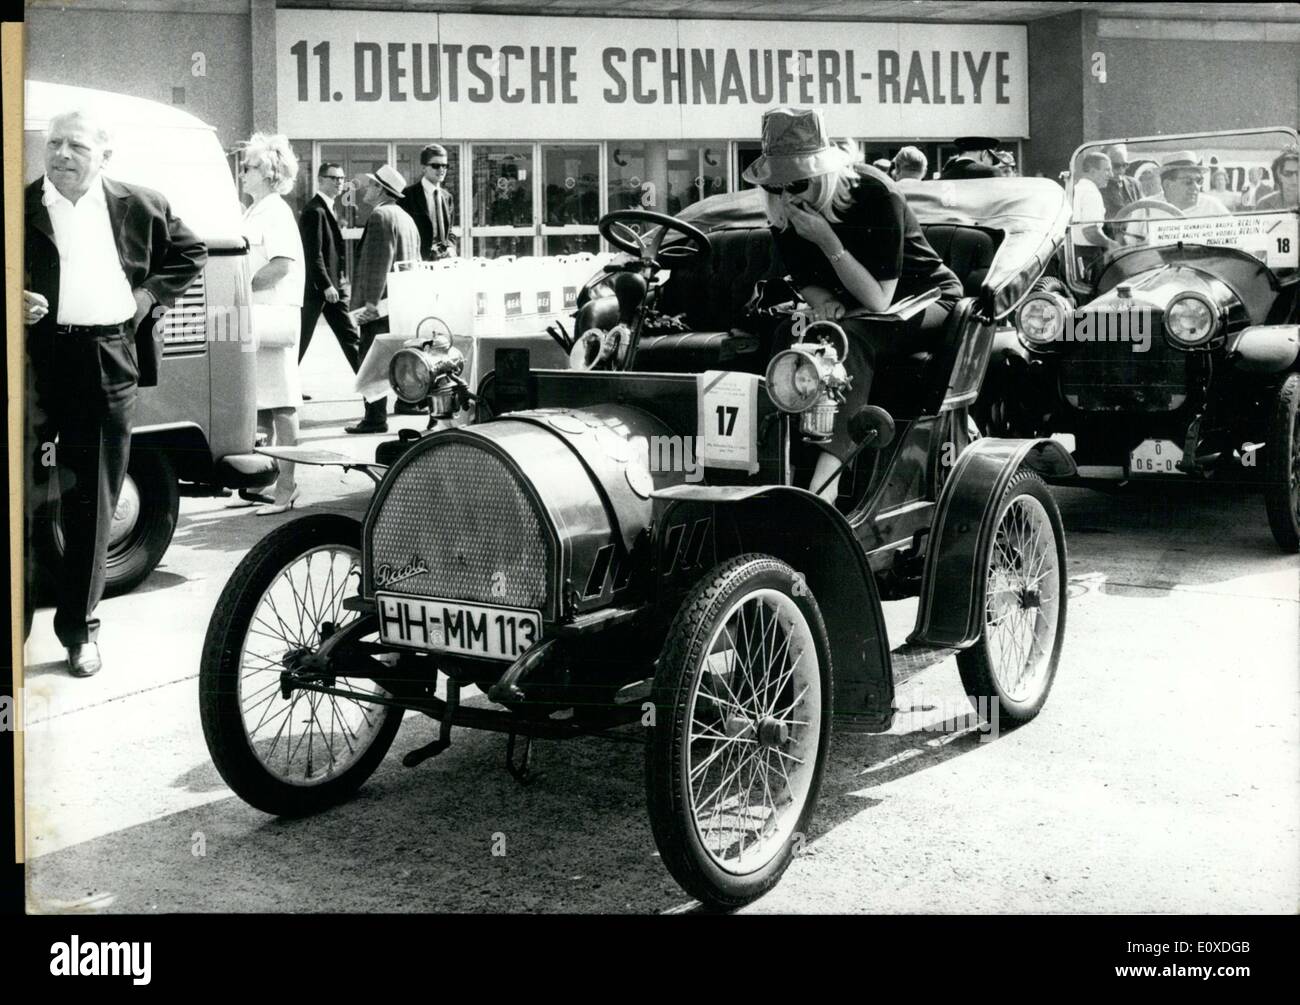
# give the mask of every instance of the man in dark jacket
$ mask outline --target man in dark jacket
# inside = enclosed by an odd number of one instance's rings
[[[351,300],[354,315],[361,325],[361,360],[365,359],[377,336],[389,332],[389,318],[380,306],[386,295],[387,279],[396,261],[418,260],[420,245],[419,232],[411,217],[397,202],[405,183],[401,174],[389,165],[384,165],[358,180],[358,194],[371,208],[357,253]],[[358,423],[344,428],[347,433],[362,434],[387,431],[387,395],[366,402],[364,416]]]
[[[108,128],[87,112],[68,112],[51,119],[44,154],[46,174],[25,189],[25,269],[23,299],[28,369],[28,497],[29,543],[33,511],[45,497],[52,466],[58,468],[65,556],[58,577],[54,630],[68,652],[68,667],[73,676],[90,676],[100,670],[95,609],[104,591],[109,533],[128,465],[133,411],[138,387],[157,385],[161,350],[152,333],[156,322],[201,272],[207,257],[206,247],[171,211],[165,197],[152,190],[111,180],[100,173],[113,152]]]
[[[346,177],[338,163],[321,163],[318,173],[318,192],[305,206],[300,216],[299,223],[305,258],[306,271],[299,349],[299,362],[305,356],[319,318],[323,314],[353,372],[358,371],[360,334],[356,324],[348,312],[343,271],[343,240],[335,206]]]
[[[419,231],[422,258],[426,261],[440,259],[456,252],[456,239],[452,233],[453,219],[452,196],[445,186],[449,165],[448,153],[443,146],[433,143],[423,148],[420,157],[422,177],[404,189],[399,204],[414,220]]]

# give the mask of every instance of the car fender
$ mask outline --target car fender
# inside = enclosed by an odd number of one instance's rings
[[[908,639],[910,643],[965,648],[978,640],[982,631],[985,593],[984,557],[989,547],[996,507],[1011,479],[1022,467],[1031,468],[1050,480],[1073,477],[1077,469],[1068,451],[1054,440],[983,438],[970,445],[959,457],[937,503],[926,556],[919,607],[915,627]]]
[[[1229,337],[1226,354],[1236,369],[1252,373],[1279,373],[1292,367],[1300,353],[1300,324],[1276,324],[1272,325],[1256,325],[1245,328]]]
[[[878,590],[860,543],[844,516],[822,498],[804,489],[787,486],[714,486],[683,484],[655,492],[657,528],[673,524],[675,513],[703,506],[712,509],[717,543],[716,561],[747,552],[762,552],[786,562],[801,576],[820,607],[830,640],[836,712],[888,725],[894,701],[888,642]]]

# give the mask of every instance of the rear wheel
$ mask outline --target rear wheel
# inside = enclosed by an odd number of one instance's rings
[[[684,889],[710,907],[730,909],[756,899],[776,885],[802,841],[813,814],[831,738],[832,684],[829,646],[818,604],[788,565],[766,555],[745,555],[718,566],[688,595],[671,627],[655,683],[656,722],[647,752],[647,794],[652,830],[665,865]]]
[[[138,446],[132,448],[127,471],[110,526],[105,575],[105,596],[114,596],[127,593],[139,586],[159,564],[167,551],[177,526],[179,510],[179,488],[174,468],[165,452]],[[65,545],[60,501],[57,495],[58,478],[50,478],[51,496],[46,504],[48,517],[35,523],[35,544],[47,584],[52,583],[62,563]]]
[[[374,771],[393,742],[404,710],[364,701],[366,695],[388,697],[380,686],[366,678],[339,678],[324,682],[359,695],[354,699],[294,688],[287,672],[295,655],[316,650],[328,635],[351,626],[360,615],[342,608],[343,599],[355,595],[360,571],[360,525],[356,520],[331,513],[300,518],[275,530],[250,551],[227,583],[208,626],[199,674],[201,720],[209,751],[222,777],[239,796],[257,808],[277,815],[299,815],[315,811],[350,796]]]
[[[1279,547],[1290,554],[1300,551],[1300,374],[1290,374],[1276,392],[1265,447],[1266,486],[1265,501],[1270,528]]]
[[[1067,597],[1067,570],[1063,528],[1057,506],[1043,480],[1032,471],[1022,470],[1013,477],[1000,500],[982,563],[985,580],[985,613],[983,634],[974,645],[958,653],[958,667],[964,685],[977,710],[991,717],[990,703],[996,702],[999,721],[1025,722],[1037,715],[1045,702],[1054,680],[1064,634]]]

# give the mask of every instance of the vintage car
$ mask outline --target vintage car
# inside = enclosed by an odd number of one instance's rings
[[[516,354],[502,352],[478,422],[411,438],[383,471],[363,522],[330,513],[299,518],[270,533],[241,561],[212,615],[198,679],[202,726],[216,767],[237,795],[270,814],[306,814],[348,796],[377,768],[408,709],[438,721],[437,737],[403,757],[409,767],[446,749],[457,726],[507,733],[506,766],[526,778],[531,739],[600,734],[645,745],[648,812],[663,861],[686,891],[714,909],[747,903],[775,885],[810,826],[833,731],[880,733],[892,727],[895,690],[903,680],[952,655],[975,707],[1009,726],[1032,719],[1044,705],[1060,660],[1068,595],[1062,521],[1043,478],[1071,474],[1069,455],[1053,440],[972,438],[966,409],[976,397],[998,320],[1012,313],[1060,245],[1068,215],[1062,189],[1048,180],[919,184],[908,193],[933,245],[960,274],[968,291],[930,351],[899,362],[876,380],[882,396],[849,420],[858,447],[834,506],[804,485],[838,403],[844,331],[832,323],[797,324],[793,347],[771,346],[782,313],[751,299],[757,282],[782,282],[756,192],[726,197],[694,211],[693,222],[630,209],[603,217],[602,236],[629,254],[586,285],[568,345],[572,369],[534,369]],[[393,386],[406,401],[434,400],[436,414],[451,415],[469,396],[454,347],[434,338],[392,357]],[[891,652],[880,601],[920,596],[914,632]],[[873,321],[899,324],[899,309]]]
[[[1108,209],[1100,219],[1074,218],[1065,252],[1064,282],[1048,281],[1018,308],[1015,331],[999,338],[980,405],[985,427],[1001,435],[1072,434],[1078,482],[1095,485],[1158,478],[1247,482],[1263,488],[1268,523],[1279,547],[1289,552],[1300,550],[1300,275],[1297,256],[1300,213],[1296,191],[1297,133],[1291,129],[1260,129],[1086,144],[1074,155],[1071,191],[1097,184],[1094,171],[1113,145],[1123,143],[1139,197]],[[1263,168],[1281,188],[1268,197],[1248,200],[1245,189]]]

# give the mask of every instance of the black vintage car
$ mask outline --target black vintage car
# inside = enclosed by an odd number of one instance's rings
[[[1026,295],[1063,240],[1064,194],[1052,181],[918,184],[909,194],[933,245],[960,274],[968,292],[931,350],[896,365],[877,381],[889,411],[869,405],[850,423],[860,447],[834,506],[804,486],[844,377],[838,325],[808,325],[793,348],[772,351],[778,310],[748,304],[757,282],[781,279],[755,192],[698,208],[691,221],[621,210],[602,219],[602,235],[630,254],[588,283],[577,314],[569,370],[537,370],[506,353],[481,396],[479,422],[410,440],[382,473],[363,523],[339,515],[307,515],[272,532],[241,561],[211,618],[200,670],[201,721],[216,767],[240,797],[271,814],[308,814],[347,796],[371,774],[392,743],[406,709],[436,721],[438,735],[403,758],[409,767],[446,749],[457,726],[507,733],[507,767],[525,778],[531,740],[598,734],[645,744],[648,811],[663,861],[686,890],[712,907],[737,907],[774,886],[810,824],[833,731],[888,731],[899,682],[953,654],[976,708],[1011,725],[1034,718],[1046,699],[1060,659],[1067,603],[1066,551],[1058,511],[1042,477],[1070,475],[1070,457],[1051,440],[971,438],[969,418],[997,323]],[[449,340],[428,339],[396,354],[390,368],[397,393],[451,415],[467,395]],[[909,642],[890,651],[880,600],[918,595],[922,603]]]
[[[1263,490],[1269,527],[1281,549],[1300,551],[1300,273],[1298,262],[1297,135],[1292,128],[1107,141],[1085,145],[1075,155],[1070,183],[1076,209],[1065,252],[1064,282],[1047,281],[1018,308],[1015,331],[1000,335],[980,405],[985,427],[1003,435],[1072,434],[1078,482],[1096,485],[1143,479],[1195,479],[1252,483]],[[1119,186],[1106,162],[1123,159],[1126,199],[1105,202],[1099,192]]]

